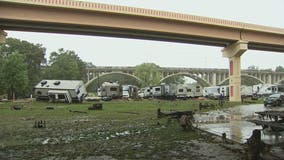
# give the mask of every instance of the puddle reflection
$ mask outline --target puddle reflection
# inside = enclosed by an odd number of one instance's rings
[[[254,113],[273,109],[274,110],[284,111],[284,107],[280,107],[268,108],[261,104],[253,104],[251,105],[243,105],[224,110],[208,112],[209,113],[196,114],[195,117],[196,124],[202,129],[207,131],[221,136],[223,132],[227,134],[227,138],[241,143],[245,143],[247,139],[251,136],[253,129],[262,129],[262,126],[257,125],[252,123],[245,120],[249,120],[258,119],[258,115]],[[284,142],[284,132],[276,133],[266,131],[262,131],[262,140],[268,144],[272,144]]]

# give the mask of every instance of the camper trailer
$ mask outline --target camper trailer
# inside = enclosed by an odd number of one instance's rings
[[[241,95],[245,97],[252,97],[253,93],[253,87],[251,86],[242,85],[241,88]]]
[[[138,95],[138,87],[134,85],[122,85],[122,90],[123,90],[122,94],[123,98],[136,98]]]
[[[195,98],[199,97],[203,95],[202,88],[202,86],[195,84],[188,84],[186,85],[187,97],[190,98]]]
[[[53,102],[57,102],[59,101],[71,103],[74,102],[82,102],[85,97],[87,96],[87,92],[85,87],[83,81],[77,80],[43,80],[37,84],[34,88],[34,93],[37,100],[48,100]]]
[[[106,97],[117,98],[121,98],[122,96],[122,86],[119,84],[115,82],[104,82],[101,87],[100,90],[101,97]]]
[[[220,97],[221,91],[220,93],[221,87],[219,86],[213,86],[209,87],[204,87],[203,94],[204,97],[215,99],[218,99],[219,95]]]
[[[186,99],[187,97],[187,89],[188,89],[186,85],[182,84],[178,84],[180,85],[177,85],[176,93],[176,97],[179,99]]]
[[[174,99],[176,98],[176,94],[177,86],[174,84],[163,84],[165,83],[161,84],[161,87],[162,85],[164,89],[162,90],[164,91],[162,95],[163,98],[168,99]]]
[[[275,93],[283,93],[284,91],[284,85],[276,84],[265,84],[258,90],[260,91],[256,94],[263,96],[268,96]]]

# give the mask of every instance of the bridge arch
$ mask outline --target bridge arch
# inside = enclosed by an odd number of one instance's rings
[[[171,77],[176,76],[186,76],[191,78],[195,80],[199,83],[200,83],[200,85],[204,87],[211,86],[211,84],[205,80],[200,77],[197,76],[197,75],[189,73],[174,73],[176,74],[172,74],[165,77],[160,80],[160,84],[161,83],[165,80]]]
[[[86,83],[85,84],[86,88],[94,81],[98,79],[100,77],[108,76],[109,75],[118,74],[126,76],[133,78],[139,83],[143,82],[142,81],[142,80],[134,75],[128,73],[120,72],[108,72],[110,73],[106,73],[100,74],[100,75],[93,78]]]
[[[241,77],[241,79],[245,78],[243,79],[247,78],[251,78],[255,80],[259,83],[264,84],[265,82],[258,78],[257,77],[245,74],[242,74]],[[229,77],[225,79],[218,84],[218,85],[222,85],[226,84],[227,81],[229,81]]]

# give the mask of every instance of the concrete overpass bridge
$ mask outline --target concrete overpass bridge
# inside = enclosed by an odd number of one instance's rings
[[[106,36],[112,37],[131,38],[152,40],[187,43],[222,47],[223,56],[229,59],[230,67],[229,69],[230,101],[241,101],[240,91],[241,79],[240,63],[241,56],[246,50],[250,49],[280,52],[284,52],[284,29],[225,20],[184,14],[122,6],[110,5],[78,1],[62,0],[0,0],[0,41],[4,43],[6,35],[5,30],[29,31],[38,32],[61,33],[87,35]]]
[[[184,76],[189,77],[195,80],[204,87],[207,86],[221,85],[229,81],[229,73],[228,69],[203,68],[189,68],[167,67],[161,67],[158,69],[161,74],[161,78],[160,82],[162,82],[166,79],[175,76]],[[88,79],[87,86],[99,77],[106,76],[112,74],[119,74],[124,75],[128,77],[131,77],[137,80],[137,82],[142,81],[134,75],[135,67],[125,66],[97,66],[95,67],[88,67],[87,70],[88,74],[87,75]],[[268,70],[241,70],[241,77],[244,79],[251,78],[257,83],[266,83],[270,84],[279,83],[284,80],[284,72],[276,72]]]

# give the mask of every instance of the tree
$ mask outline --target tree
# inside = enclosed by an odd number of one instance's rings
[[[184,84],[185,82],[184,76],[174,76],[170,77],[164,80],[163,82],[167,84],[173,83],[176,84]]]
[[[159,66],[153,63],[144,63],[140,65],[137,65],[135,68],[134,75],[141,79],[143,81],[141,85],[143,87],[148,86],[155,85],[159,84],[161,78],[161,74],[158,70]]]
[[[0,48],[0,54],[5,57],[6,56],[13,53],[17,53],[23,55],[25,64],[27,65],[27,73],[29,81],[29,83],[26,91],[24,91],[28,94],[31,93],[34,86],[36,84],[41,80],[41,68],[42,64],[46,62],[45,55],[45,51],[46,49],[40,44],[34,44],[26,41],[13,38],[7,38],[6,43],[1,45]]]
[[[8,55],[7,58],[0,60],[3,62],[0,70],[1,74],[0,78],[1,84],[1,89],[7,92],[8,94],[8,98],[10,99],[16,97],[20,95],[24,95],[25,92],[28,86],[28,73],[27,66],[25,63],[25,59],[23,55],[17,53],[13,53]]]
[[[62,48],[57,51],[59,52],[52,52],[50,56],[49,65],[44,71],[44,77],[48,79],[53,79],[72,80],[78,80],[80,79],[85,81],[86,79],[86,72],[87,74],[86,68],[86,64],[76,55],[74,51],[66,50],[66,51]]]
[[[275,72],[284,72],[284,67],[280,66],[277,66],[275,70]]]

